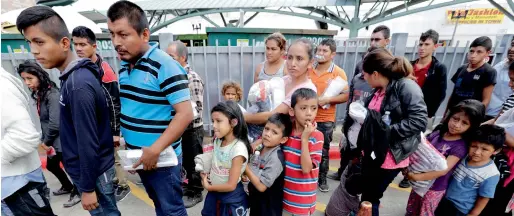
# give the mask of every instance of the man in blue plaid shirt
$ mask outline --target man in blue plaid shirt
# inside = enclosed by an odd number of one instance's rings
[[[185,185],[183,201],[186,208],[192,207],[203,200],[202,194],[203,188],[201,182],[201,178],[198,172],[195,171],[194,157],[199,154],[203,153],[202,147],[203,139],[203,122],[202,118],[203,106],[203,94],[204,84],[200,76],[190,68],[187,62],[188,54],[187,47],[180,41],[174,41],[168,46],[167,53],[185,68],[189,82],[189,86],[191,97],[191,101],[195,103],[199,115],[192,121],[182,136],[183,150],[183,165],[188,181],[187,185]]]

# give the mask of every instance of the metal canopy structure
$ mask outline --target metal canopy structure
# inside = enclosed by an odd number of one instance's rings
[[[157,31],[171,24],[181,20],[193,17],[201,17],[216,27],[224,26],[228,25],[222,13],[233,12],[241,12],[241,18],[235,25],[241,27],[249,22],[260,13],[272,13],[300,17],[334,25],[350,30],[350,37],[356,37],[359,29],[388,20],[424,11],[457,4],[470,2],[476,0],[449,0],[442,2],[434,2],[434,0],[339,0],[257,0],[253,1],[239,0],[150,0],[136,2],[147,14],[150,24],[152,33]],[[205,16],[211,14],[220,14],[223,23],[217,23]],[[367,4],[372,5],[370,10],[364,13],[361,9],[362,4]],[[349,15],[346,11],[349,7],[353,7],[353,13]],[[250,17],[245,20],[244,13],[253,13]]]

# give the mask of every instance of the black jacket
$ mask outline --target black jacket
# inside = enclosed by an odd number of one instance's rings
[[[101,82],[102,77],[102,73],[95,64],[88,59],[79,59],[70,63],[60,77],[61,82],[60,113],[60,132],[63,156],[63,163],[67,173],[81,192],[90,192],[95,191],[96,179],[110,168],[114,166],[114,150],[112,134],[110,129],[109,114],[106,98]]]
[[[60,93],[57,88],[52,87],[46,94],[45,100],[41,101],[39,105],[40,114],[39,114],[42,132],[42,142],[49,146],[53,146],[57,152],[62,152],[60,139],[59,136],[60,107],[59,103]]]
[[[422,90],[424,97],[425,102],[427,107],[428,117],[433,117],[436,113],[440,105],[444,99],[446,95],[447,83],[447,69],[445,65],[437,60],[435,57],[432,57],[432,62],[430,67],[425,81],[423,87],[422,85]],[[411,62],[412,65],[415,65],[418,60],[416,60]]]
[[[364,153],[364,157],[371,157],[372,151],[375,157],[375,159],[376,163],[381,164],[384,162],[389,146],[387,142],[384,142],[384,140],[389,140],[390,127],[383,122],[381,118],[381,114],[373,110],[367,109],[367,115],[358,134],[358,138],[357,145],[360,153],[362,150]]]
[[[97,60],[95,63],[101,71],[102,75],[102,83],[105,88],[106,92],[106,97],[108,105],[110,111],[110,117],[111,131],[114,136],[120,136],[120,113],[121,109],[120,100],[120,95],[119,97],[120,92],[118,83],[118,79],[116,75],[108,63],[103,61],[103,60],[97,53]]]
[[[386,90],[386,94],[382,102],[380,112],[382,116],[386,111],[390,111],[391,125],[390,124],[389,147],[397,163],[401,162],[416,150],[421,140],[420,134],[426,130],[427,122],[427,108],[424,101],[422,92],[417,83],[410,79],[406,78],[403,78],[399,80],[391,80]],[[374,89],[371,95],[365,101],[365,106],[367,108],[377,89]]]

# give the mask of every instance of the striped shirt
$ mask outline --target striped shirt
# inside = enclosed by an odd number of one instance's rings
[[[501,114],[514,107],[514,93],[510,95],[503,104],[502,107],[501,113],[499,114]]]
[[[138,148],[151,146],[161,135],[165,131],[175,114],[173,105],[190,100],[190,93],[188,85],[188,78],[186,72],[183,67],[162,50],[158,49],[158,43],[150,43],[151,48],[138,60],[131,70],[129,62],[122,62],[122,68],[119,73],[121,109],[121,131],[129,148]],[[181,144],[181,138],[171,144],[178,156],[182,153]]]
[[[284,210],[292,214],[305,215],[310,215],[315,211],[317,186],[319,171],[319,166],[321,159],[324,138],[321,132],[316,130],[311,135],[309,142],[309,150],[311,158],[313,164],[313,168],[310,173],[306,174],[303,173],[301,167],[301,138],[292,134],[291,135],[283,148],[286,166],[285,173],[284,195],[283,202],[283,206]]]

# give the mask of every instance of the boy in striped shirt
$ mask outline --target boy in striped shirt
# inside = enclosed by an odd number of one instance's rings
[[[290,115],[294,117],[294,123],[293,132],[284,146],[284,154],[286,167],[285,172],[284,197],[283,202],[284,215],[312,215],[315,210],[317,186],[322,150],[324,140],[323,135],[320,131],[316,130],[316,126],[314,122],[317,113],[318,105],[318,101],[316,92],[310,89],[302,88],[295,91],[291,98],[291,104]]]

